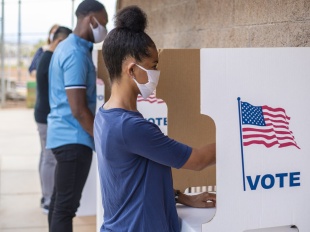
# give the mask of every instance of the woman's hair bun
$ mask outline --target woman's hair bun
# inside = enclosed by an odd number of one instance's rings
[[[115,17],[115,25],[117,29],[127,29],[136,32],[143,32],[147,26],[147,17],[145,13],[137,6],[129,6],[125,8],[124,8],[117,13]]]

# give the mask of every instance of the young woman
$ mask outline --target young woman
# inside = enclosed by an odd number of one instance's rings
[[[157,70],[158,56],[156,46],[150,37],[144,32],[147,20],[144,12],[136,6],[132,6],[122,9],[116,16],[116,28],[111,31],[106,38],[103,45],[104,58],[111,80],[111,97],[99,110],[95,118],[94,136],[99,168],[104,214],[104,223],[100,231],[130,231],[135,232],[139,231],[156,232],[180,231],[176,207],[176,202],[196,207],[215,207],[215,194],[204,193],[194,197],[186,195],[174,190],[171,172],[171,167],[195,170],[200,170],[215,163],[215,144],[210,144],[200,149],[192,148],[176,141],[164,135],[156,125],[145,120],[143,116],[138,112],[136,103],[138,94],[146,98],[154,91],[159,80],[160,71]]]
[[[28,69],[30,75],[32,76],[36,76],[36,74],[37,66],[40,60],[42,53],[48,49],[50,44],[52,43],[54,35],[59,26],[58,24],[55,24],[50,28],[47,41],[47,44],[40,47],[39,47],[34,56]]]

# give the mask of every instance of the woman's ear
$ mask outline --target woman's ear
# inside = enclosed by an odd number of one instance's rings
[[[135,78],[134,73],[134,68],[135,64],[134,63],[130,63],[128,64],[126,69],[128,69],[126,71],[128,76],[133,77],[131,78]]]

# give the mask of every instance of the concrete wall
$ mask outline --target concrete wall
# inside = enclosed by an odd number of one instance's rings
[[[147,32],[155,42],[158,48],[188,48],[251,47],[305,47],[310,46],[310,0],[118,0],[118,9],[122,8],[129,5],[138,5],[148,14],[149,24]]]

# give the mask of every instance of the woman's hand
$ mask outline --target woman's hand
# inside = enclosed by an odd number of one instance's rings
[[[181,193],[179,195],[177,204],[178,203],[180,203],[191,207],[200,208],[212,208],[216,206],[216,194],[207,192],[204,192],[199,194],[193,195],[188,195]]]

